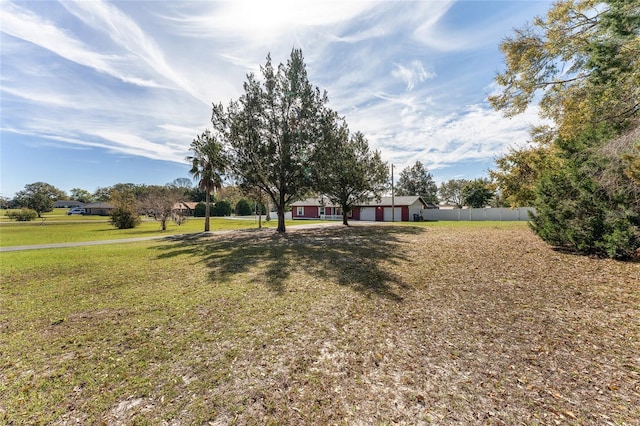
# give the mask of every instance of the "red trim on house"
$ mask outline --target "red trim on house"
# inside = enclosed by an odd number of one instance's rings
[[[319,219],[319,210],[317,206],[295,206],[292,209],[292,218],[294,219],[298,218],[299,219]],[[298,214],[298,208],[302,207],[303,210],[301,215]]]
[[[384,206],[380,206],[376,207],[375,217],[375,221],[384,221]]]
[[[311,205],[306,204],[302,205],[292,206],[292,217],[295,219],[320,219],[320,207],[315,200],[311,200]],[[391,210],[392,206],[389,199],[386,199],[385,204],[375,205],[354,206],[351,212],[350,220],[362,220],[362,208],[375,208],[374,221],[384,221],[386,208]],[[410,205],[404,204],[394,204],[394,208],[400,210],[399,214],[396,214],[395,221],[410,221],[410,210],[415,204],[415,199]],[[335,206],[326,206],[324,209],[324,216],[336,216],[341,215],[340,208]],[[302,214],[298,215],[298,208],[302,208]],[[422,202],[423,208],[427,205]]]

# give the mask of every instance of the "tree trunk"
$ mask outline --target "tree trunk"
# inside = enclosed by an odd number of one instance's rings
[[[282,233],[286,233],[285,224],[284,206],[278,206],[277,209],[278,223],[277,232]]]
[[[343,209],[343,214],[342,212],[343,220],[343,225],[348,226],[349,226],[348,221],[348,215],[347,211]]]
[[[167,220],[166,219],[162,219],[164,220],[161,220],[161,229],[162,231],[166,231],[166,224]]]
[[[210,231],[210,193],[207,189],[205,201],[206,205],[205,210],[205,222],[204,229],[205,233]]]
[[[286,232],[285,223],[285,209],[284,194],[280,193],[279,201],[280,201],[277,206],[278,223],[277,232],[280,233],[284,233]]]

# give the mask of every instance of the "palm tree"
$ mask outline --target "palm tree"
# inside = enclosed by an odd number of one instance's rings
[[[191,143],[192,156],[187,156],[186,160],[190,162],[192,166],[189,172],[198,182],[198,188],[205,193],[205,201],[206,205],[205,214],[205,223],[204,232],[210,231],[210,211],[211,193],[222,187],[222,176],[226,169],[226,164],[222,145],[207,128],[202,134],[197,136]]]

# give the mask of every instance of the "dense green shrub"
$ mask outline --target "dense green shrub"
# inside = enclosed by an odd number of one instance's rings
[[[532,217],[531,227],[543,240],[550,244],[575,250],[582,253],[620,259],[633,257],[640,248],[640,212],[637,208],[640,198],[640,190],[620,169],[620,159],[614,156],[602,154],[602,150],[585,148],[588,139],[562,142],[564,165],[557,170],[546,172],[541,178],[536,188],[536,215]]]
[[[211,216],[215,216],[219,217],[226,216],[230,216],[232,211],[231,205],[228,201],[222,200],[221,201],[217,201],[211,210]]]
[[[35,219],[38,215],[36,211],[31,209],[24,208],[17,211],[10,211],[5,214],[11,219],[15,219],[17,221],[31,221]]]
[[[139,216],[136,211],[125,206],[121,206],[113,209],[110,220],[110,223],[114,226],[119,229],[128,229],[133,228],[139,224],[140,220]]]
[[[547,242],[586,254],[619,258],[633,257],[640,254],[640,188],[634,164],[640,164],[636,146],[640,137],[640,110],[638,106],[638,83],[640,76],[638,61],[638,35],[640,31],[640,11],[637,0],[608,0],[603,2],[581,1],[556,1],[545,17],[535,18],[534,24],[515,30],[514,37],[506,37],[500,47],[505,56],[506,70],[497,76],[498,93],[489,97],[491,104],[508,116],[523,113],[532,102],[540,106],[540,117],[552,120],[549,126],[535,126],[530,133],[537,147],[523,155],[511,156],[499,162],[499,167],[506,172],[498,175],[501,184],[513,183],[505,188],[506,195],[523,194],[530,201],[530,184],[535,183],[535,206],[537,211],[532,222],[533,230]],[[557,64],[571,64],[569,73],[563,66]]]
[[[235,214],[239,216],[244,216],[251,215],[253,214],[253,210],[252,206],[247,199],[240,199],[237,203],[235,207]]]
[[[194,211],[194,217],[205,217],[206,213],[206,205],[204,202],[200,202],[195,206]]]

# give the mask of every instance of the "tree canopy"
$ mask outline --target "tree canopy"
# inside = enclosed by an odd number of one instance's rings
[[[439,192],[441,200],[447,203],[453,204],[457,208],[462,208],[464,205],[463,189],[470,181],[463,179],[452,179],[445,182],[442,182],[439,188]]]
[[[559,160],[553,147],[546,145],[536,145],[522,148],[511,148],[507,154],[496,159],[496,169],[489,171],[489,175],[500,191],[503,201],[510,207],[534,206],[536,198],[536,185],[543,173],[547,170],[552,170],[559,167]]]
[[[581,252],[620,258],[632,256],[640,246],[640,214],[637,184],[633,174],[638,161],[638,135],[640,103],[640,2],[624,0],[560,0],[553,4],[546,16],[536,18],[531,25],[519,29],[502,43],[501,49],[505,56],[506,70],[496,77],[502,91],[489,98],[494,107],[509,116],[523,112],[532,102],[539,99],[541,115],[553,121],[553,128],[544,139],[533,133],[533,147],[511,152],[497,162],[498,170],[493,173],[503,193],[515,203],[533,200],[537,211],[531,226],[540,237],[551,244],[572,248]],[[611,143],[620,140],[629,142],[622,150],[620,143]]]
[[[141,221],[138,213],[139,207],[139,201],[137,200],[134,185],[130,184],[119,185],[119,186],[111,191],[111,198],[110,200],[115,206],[110,215],[110,223],[118,229],[128,229],[136,227]]]
[[[84,203],[90,203],[95,201],[95,197],[88,191],[84,189],[78,188],[74,188],[70,190],[70,199],[78,201]]]
[[[355,204],[369,201],[375,198],[380,198],[383,191],[388,188],[388,166],[382,159],[379,151],[371,151],[364,135],[360,131],[350,136],[348,127],[343,120],[334,115],[325,126],[324,146],[317,151],[312,172],[314,183],[314,189],[327,198],[331,203],[339,205],[342,211],[344,225],[348,225],[348,214]]]
[[[141,205],[145,213],[160,222],[162,232],[166,230],[167,221],[173,218],[178,223],[182,223],[182,218],[176,211],[176,203],[184,200],[184,188],[172,185],[167,185],[163,186],[155,186],[149,187],[148,191],[141,201]]]
[[[490,187],[490,183],[487,179],[479,178],[466,183],[462,189],[461,195],[463,204],[471,208],[481,208],[486,207],[490,200],[494,197],[494,193]]]
[[[233,174],[241,186],[258,188],[270,197],[277,210],[278,218],[278,232],[285,232],[284,212],[286,206],[311,189],[312,182],[310,174],[314,153],[323,142],[322,121],[329,112],[327,106],[327,96],[309,82],[301,50],[293,49],[286,64],[281,64],[274,68],[269,54],[261,71],[263,80],[259,81],[253,74],[249,74],[244,85],[244,94],[236,101],[232,101],[226,109],[220,104],[213,107],[212,122],[216,135],[228,142],[230,162]]]
[[[52,185],[44,182],[34,182],[36,183],[27,184],[23,190],[17,193],[15,198],[19,206],[31,209],[35,211],[40,218],[42,213],[53,211],[54,201],[68,199],[66,193]]]
[[[211,199],[211,194],[217,189],[222,188],[222,179],[223,175],[227,169],[227,159],[224,152],[223,141],[219,140],[211,131],[207,129],[201,134],[197,135],[191,144],[190,148],[193,154],[185,159],[191,164],[190,174],[197,180],[198,188],[205,193],[205,217],[204,232],[210,231]]]
[[[640,41],[638,36],[640,24],[640,6],[637,1],[619,0],[560,0],[553,5],[545,17],[536,17],[532,24],[516,30],[514,35],[505,39],[501,45],[507,69],[496,77],[503,91],[489,98],[494,107],[503,111],[509,116],[522,113],[539,94],[541,115],[552,120],[556,124],[559,137],[568,138],[578,136],[588,127],[597,127],[601,124],[618,128],[623,127],[636,117],[640,103]]]
[[[400,174],[396,189],[396,194],[400,196],[421,196],[427,203],[438,204],[438,200],[437,195],[438,189],[431,174],[419,160],[414,165],[403,169]]]

